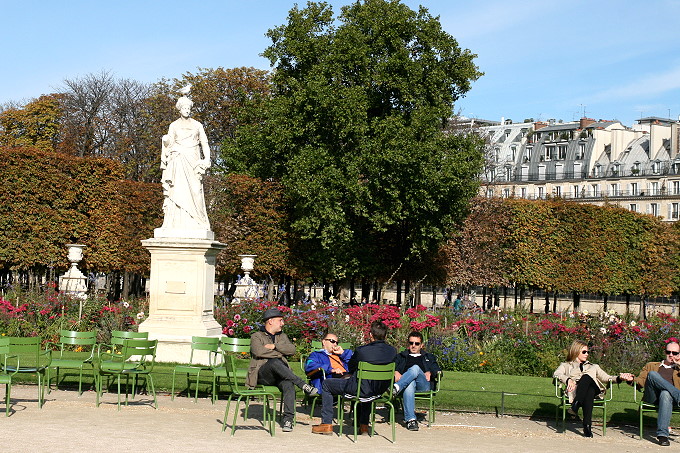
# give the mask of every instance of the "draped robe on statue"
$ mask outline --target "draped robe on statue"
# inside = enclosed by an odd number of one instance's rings
[[[164,218],[162,229],[210,230],[210,226],[206,211],[202,180],[202,176],[210,165],[209,149],[205,132],[201,123],[191,118],[180,118],[172,123],[162,141],[162,154],[161,161],[164,202],[163,206]],[[201,159],[201,147],[205,157]]]

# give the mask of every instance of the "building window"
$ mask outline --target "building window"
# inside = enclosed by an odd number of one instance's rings
[[[512,146],[511,149],[512,160],[515,161],[516,159],[516,151],[517,151],[515,146]]]
[[[521,197],[525,199],[527,198],[527,190],[524,186],[522,189],[521,187]]]
[[[525,137],[527,133],[527,129],[521,129],[521,137],[523,138]]]
[[[558,159],[562,160],[566,159],[567,149],[567,145],[559,145],[558,148]]]
[[[671,220],[678,220],[680,216],[680,203],[672,203],[671,206]]]
[[[573,196],[574,198],[578,198],[579,196],[579,187],[578,185],[574,185],[573,188]]]
[[[599,197],[600,195],[600,188],[599,184],[594,184],[590,187],[592,187],[592,193],[593,197]]]
[[[506,167],[505,170],[506,181],[511,181],[512,179],[512,167]]]
[[[649,190],[651,196],[660,194],[659,193],[659,183],[657,182],[651,182],[649,186]]]
[[[584,158],[585,154],[585,145],[584,143],[580,143],[577,150],[575,158],[576,160],[580,160]]]
[[[545,190],[544,187],[538,187],[538,197],[539,199],[543,199],[545,195],[544,190]]]
[[[654,216],[658,216],[658,204],[656,203],[651,203],[649,206],[649,213]]]
[[[614,164],[611,171],[612,172],[612,176],[619,176],[619,172],[620,166],[617,162],[617,164]]]
[[[634,203],[629,205],[629,210],[632,212],[638,212],[638,208],[636,203],[635,205]]]
[[[680,193],[680,181],[674,181],[672,182],[672,186],[673,194],[675,195],[679,195]]]
[[[500,155],[500,150],[499,148],[495,148],[494,151],[494,161],[497,162],[499,161]]]
[[[659,172],[660,167],[660,163],[657,161],[656,161],[652,163],[652,173],[654,174],[658,174]]]
[[[634,175],[638,175],[640,172],[640,163],[638,162],[634,162],[631,168],[631,174]]]
[[[636,196],[640,195],[639,194],[638,183],[631,183],[630,185],[630,189],[631,195]]]
[[[554,189],[554,193],[556,197],[561,197],[562,195],[562,191],[560,186],[556,186]]]
[[[610,187],[609,195],[612,196],[618,196],[619,194],[618,184],[611,184]]]
[[[503,195],[505,198],[509,198],[510,196],[510,190],[509,188],[505,188],[504,190],[503,188]]]
[[[550,160],[554,157],[555,153],[555,147],[553,146],[547,146],[545,150],[545,159],[546,161]]]
[[[491,168],[489,171],[490,179],[490,181],[495,181],[496,176],[496,172],[495,168]]]
[[[599,164],[594,167],[594,177],[601,177],[602,175],[602,166]]]
[[[487,188],[487,197],[490,198],[494,196],[494,189],[492,188]]]
[[[503,132],[505,133],[505,137],[508,138],[510,136],[511,130],[509,129],[507,129]]]
[[[534,147],[527,147],[526,146],[524,159],[526,163],[527,162],[531,160],[531,156],[533,148]]]

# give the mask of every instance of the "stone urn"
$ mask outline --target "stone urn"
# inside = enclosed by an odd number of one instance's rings
[[[241,283],[246,284],[252,284],[253,281],[249,274],[254,268],[254,261],[257,255],[248,255],[244,254],[242,255],[238,255],[241,259],[242,263],[241,268],[244,272],[244,276]]]

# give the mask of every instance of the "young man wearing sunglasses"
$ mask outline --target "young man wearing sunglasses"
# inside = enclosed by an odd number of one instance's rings
[[[349,361],[353,353],[350,349],[343,349],[339,344],[337,335],[329,332],[322,340],[322,349],[311,353],[305,364],[305,371],[310,379],[310,383],[321,393],[322,389],[321,387],[323,379],[328,378],[344,378],[349,377]]]
[[[673,406],[680,406],[680,345],[674,337],[667,342],[665,349],[665,359],[661,362],[650,362],[645,365],[639,375],[634,379],[634,383],[640,388],[644,388],[643,402],[658,405],[657,428],[657,438],[660,445],[669,447],[669,427]]]
[[[434,388],[436,375],[441,370],[434,355],[423,351],[423,337],[421,333],[413,331],[409,334],[407,348],[397,355],[395,362],[395,382],[394,386],[395,394],[401,394],[403,399],[404,419],[408,430],[415,431],[419,429],[415,414],[415,393],[427,391]]]

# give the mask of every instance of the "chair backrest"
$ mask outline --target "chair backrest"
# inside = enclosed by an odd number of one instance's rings
[[[9,338],[11,337],[0,337],[0,372],[4,373],[15,374],[19,371],[20,362],[18,356],[10,355]],[[12,368],[8,370],[8,364]]]
[[[142,364],[150,371],[154,367],[157,344],[157,340],[137,339],[131,338],[129,339],[125,339],[122,346],[122,353],[121,355],[124,360],[127,360],[134,356],[134,362]]]
[[[42,337],[3,337],[7,339],[7,350],[8,354],[18,356],[20,359],[22,368],[42,368],[49,365],[51,361],[51,355],[41,349]]]
[[[363,380],[380,381],[389,381],[389,386],[386,391],[388,392],[388,398],[392,399],[392,395],[394,379],[395,363],[393,362],[388,364],[380,365],[373,364],[363,361],[359,361],[357,369],[357,378],[358,382],[357,389],[357,398],[361,397],[361,385]]]
[[[242,386],[242,384],[239,384],[238,373],[238,369],[237,369],[234,356],[226,356],[224,360],[224,365],[225,365],[228,382],[231,392],[238,392]]]
[[[111,331],[111,345],[122,346],[126,339],[148,339],[148,332],[142,332],[120,331]]]
[[[215,362],[215,356],[219,349],[220,341],[219,337],[192,336],[191,350],[190,357],[190,363],[193,363],[195,351],[206,351],[208,354],[208,365],[213,366]]]
[[[311,344],[312,350],[314,350],[323,349],[323,345],[322,341],[316,340],[312,340]],[[344,349],[350,349],[352,348],[352,344],[348,342],[342,342],[338,344]]]
[[[87,346],[91,346],[96,344],[96,332],[92,331],[80,332],[81,331],[60,330],[60,337],[59,342],[62,346],[66,345]]]
[[[242,338],[222,337],[220,344],[220,349],[224,352],[249,353],[250,349],[251,339],[246,337],[246,339]]]

